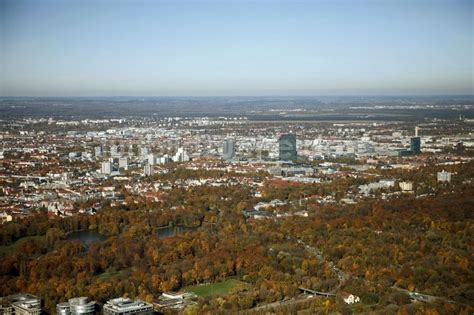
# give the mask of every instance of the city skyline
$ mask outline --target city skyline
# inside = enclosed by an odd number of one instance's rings
[[[277,96],[290,95],[314,96],[323,95],[414,95],[473,94],[472,26],[473,6],[471,1],[318,1],[310,2],[277,1],[270,4],[265,1],[182,1],[178,2],[156,1],[88,1],[17,1],[1,0],[0,4],[2,25],[0,96],[246,96],[263,95]]]

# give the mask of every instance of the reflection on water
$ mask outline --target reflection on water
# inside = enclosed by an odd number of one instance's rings
[[[157,235],[159,239],[163,239],[169,237],[184,233],[184,232],[196,230],[198,228],[193,227],[177,226],[169,226],[165,227],[161,227],[157,229]]]
[[[66,238],[67,240],[74,241],[78,240],[79,241],[83,242],[85,247],[89,247],[92,243],[104,240],[108,237],[102,235],[96,230],[84,230],[82,231],[78,231],[69,233]]]
[[[80,231],[72,232],[67,235],[66,239],[70,241],[79,241],[83,242],[85,247],[89,247],[92,243],[102,241],[107,239],[108,237],[99,233],[98,230],[84,230]],[[161,227],[157,229],[157,235],[159,239],[162,239],[180,234],[181,234],[187,231],[192,231],[197,229],[196,227],[174,226],[167,226],[165,227]]]

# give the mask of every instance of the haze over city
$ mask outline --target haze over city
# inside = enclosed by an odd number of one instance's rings
[[[396,0],[276,1],[117,1],[1,0],[0,5],[1,35],[0,96],[181,96],[244,95],[412,95],[473,94],[473,2],[468,0],[426,0],[400,1]]]

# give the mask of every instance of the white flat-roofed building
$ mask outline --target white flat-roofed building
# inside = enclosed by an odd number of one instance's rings
[[[41,300],[37,297],[33,295],[29,294],[19,293],[21,294],[16,294],[8,296],[4,299],[10,302],[13,309],[13,313],[16,315],[41,315]]]
[[[448,182],[448,184],[451,180],[451,172],[447,172],[443,170],[442,172],[438,172],[437,175],[437,181],[440,182]]]
[[[412,191],[413,189],[413,183],[411,182],[399,182],[399,186],[401,190],[406,192],[408,191]]]
[[[153,305],[140,300],[134,300],[127,298],[117,298],[107,301],[103,308],[104,315],[110,315],[133,314],[153,314]]]

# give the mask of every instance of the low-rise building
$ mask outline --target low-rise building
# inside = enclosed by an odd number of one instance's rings
[[[144,315],[149,314],[153,314],[153,305],[140,300],[134,300],[127,298],[116,298],[108,301],[104,304],[103,309],[103,315],[113,315],[136,314],[140,314]]]
[[[29,315],[41,315],[41,300],[37,297],[33,295],[26,293],[20,293],[1,298],[2,304],[0,310],[2,310],[2,314]]]
[[[448,184],[451,180],[451,172],[447,172],[443,170],[443,171],[437,173],[437,181],[440,182],[448,182]]]

